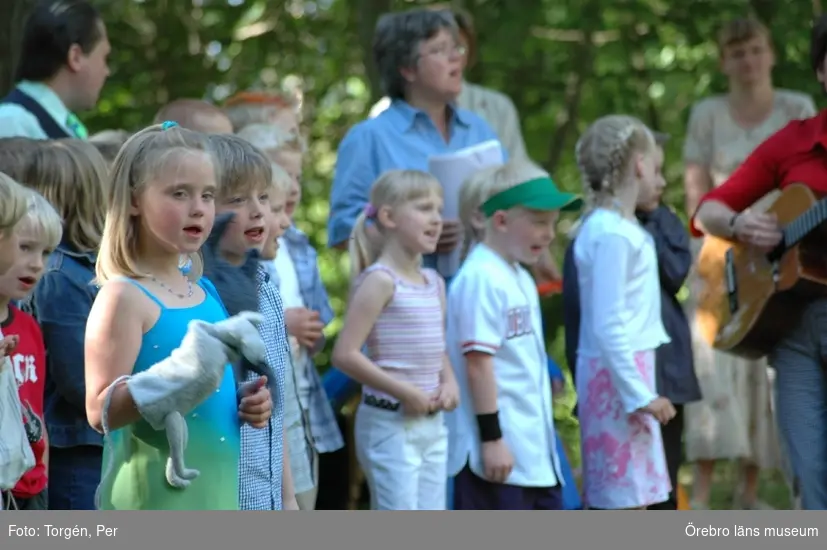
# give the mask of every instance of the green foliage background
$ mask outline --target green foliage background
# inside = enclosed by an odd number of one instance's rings
[[[563,189],[578,191],[580,186],[572,159],[574,141],[589,122],[604,114],[622,112],[639,116],[656,129],[674,136],[667,147],[667,202],[683,215],[681,148],[689,108],[697,99],[725,90],[714,42],[716,29],[728,18],[755,13],[770,26],[777,49],[776,85],[822,96],[808,63],[809,23],[821,10],[820,0],[790,2],[779,0],[519,0],[468,0],[458,3],[474,16],[480,42],[480,62],[468,72],[468,79],[508,93],[518,108],[529,152],[535,160],[546,165]],[[296,221],[319,248],[322,271],[337,314],[345,308],[347,265],[343,254],[325,249],[329,191],[337,145],[348,128],[363,118],[380,93],[370,59],[370,45],[376,17],[387,10],[413,7],[427,2],[387,0],[97,0],[106,18],[113,49],[111,61],[113,72],[96,111],[83,115],[92,132],[114,127],[135,130],[149,123],[161,104],[179,97],[201,97],[219,102],[237,90],[259,85],[297,90],[303,95],[304,127],[311,146],[306,160],[304,199]],[[544,301],[550,354],[565,366],[559,297]],[[556,415],[577,464],[577,423],[569,414],[575,398],[570,394],[559,402]],[[568,220],[562,220],[559,250],[563,251]],[[329,337],[338,332],[341,316],[329,328]],[[27,0],[13,0],[5,9]]]

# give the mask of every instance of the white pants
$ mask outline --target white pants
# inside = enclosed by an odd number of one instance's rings
[[[429,417],[410,418],[403,416],[402,411],[392,411],[361,404],[356,411],[355,430],[355,439],[357,458],[366,478],[370,492],[372,510],[446,510],[447,460],[447,429],[441,412]]]

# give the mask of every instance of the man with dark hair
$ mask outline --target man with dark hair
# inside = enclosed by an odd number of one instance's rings
[[[25,23],[17,74],[17,85],[0,103],[0,137],[27,137],[36,139],[87,138],[87,131],[74,112],[91,109],[96,105],[100,91],[109,73],[107,62],[110,46],[104,24],[97,10],[86,0],[40,0],[34,6]]]

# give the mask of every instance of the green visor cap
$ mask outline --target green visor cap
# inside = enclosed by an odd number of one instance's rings
[[[570,212],[579,210],[583,203],[582,199],[576,195],[571,193],[561,192],[550,178],[540,177],[520,184],[505,190],[489,198],[481,207],[482,213],[487,217],[491,217],[496,211],[509,209],[519,206],[529,209],[541,211],[551,211],[558,210]]]

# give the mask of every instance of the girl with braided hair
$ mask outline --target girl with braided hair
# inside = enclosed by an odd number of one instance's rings
[[[588,199],[587,210],[579,228],[574,250],[582,308],[576,374],[582,446],[584,503],[591,509],[642,509],[667,500],[671,489],[659,423],[666,424],[675,416],[675,408],[668,399],[657,394],[655,378],[655,349],[670,341],[662,323],[657,260],[652,237],[635,218],[635,206],[645,197],[657,201],[665,184],[653,135],[638,119],[612,114],[593,123],[577,144],[576,155]]]

